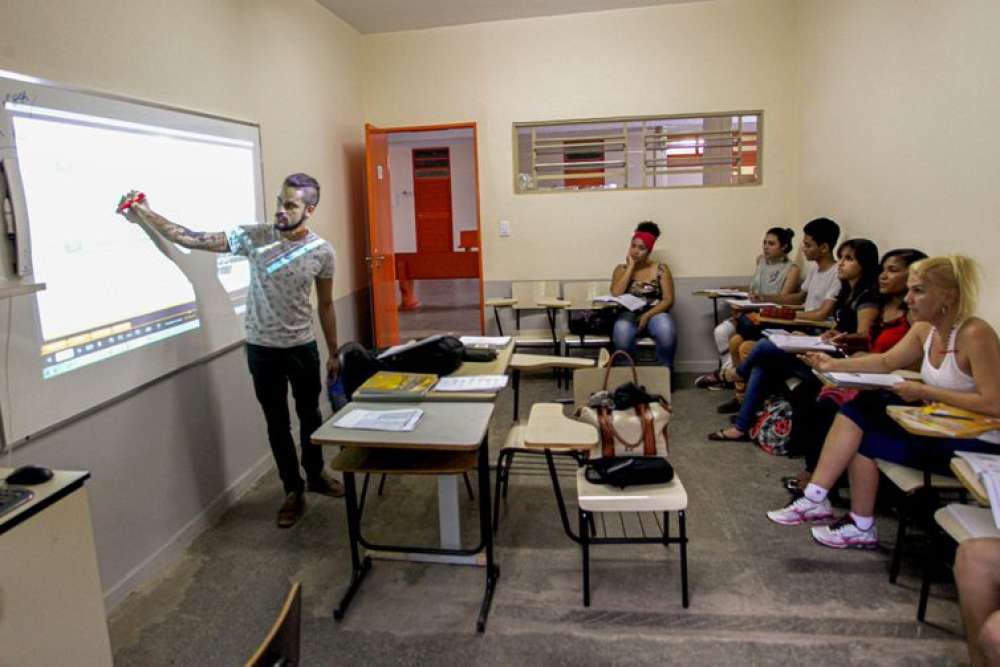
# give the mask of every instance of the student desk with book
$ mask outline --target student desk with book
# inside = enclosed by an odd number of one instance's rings
[[[486,565],[485,591],[477,622],[477,631],[484,631],[499,570],[494,560],[487,435],[494,408],[490,402],[453,402],[373,403],[351,402],[339,411],[313,434],[312,443],[324,446],[338,446],[343,449],[332,462],[332,469],[343,471],[352,570],[350,583],[334,613],[335,620],[342,619],[350,603],[371,567],[371,556],[381,553],[401,555],[413,559],[434,562]],[[457,506],[454,518],[445,516],[451,499],[457,499],[457,485],[446,500],[439,491],[439,520],[441,524],[440,547],[377,544],[366,541],[361,526],[362,510],[358,506],[356,473],[378,473],[446,475],[452,478],[474,467],[478,473],[478,498],[481,542],[474,548],[462,547],[457,521]],[[394,432],[343,428],[333,425],[342,417],[358,409],[370,410],[421,409],[424,413],[412,431]],[[476,555],[485,551],[485,561],[480,561]],[[362,557],[359,547],[371,551]],[[445,525],[454,519],[455,525]]]
[[[439,401],[464,402],[495,401],[502,387],[486,391],[439,391],[431,386],[429,390],[419,390],[412,392],[408,390],[394,391],[389,388],[374,392],[368,388],[370,379],[356,390],[352,398],[369,402],[379,402],[388,401],[397,402],[406,400],[429,402]],[[512,339],[504,346],[496,349],[496,357],[490,361],[463,361],[457,369],[445,377],[450,378],[465,378],[484,375],[504,375],[509,367],[514,352],[514,345]],[[383,371],[376,375],[390,374],[401,377],[434,377],[426,374],[406,373],[391,371]]]

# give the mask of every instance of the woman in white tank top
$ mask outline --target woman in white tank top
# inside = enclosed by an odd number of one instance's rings
[[[1000,452],[1000,432],[994,431],[974,440],[917,437],[907,433],[885,414],[886,405],[896,402],[941,402],[978,413],[1000,417],[1000,341],[990,324],[972,315],[978,287],[978,273],[974,261],[961,255],[925,259],[910,266],[906,301],[914,324],[902,340],[885,353],[841,359],[813,353],[802,357],[807,364],[822,371],[888,372],[920,365],[923,382],[904,381],[892,389],[897,398],[877,392],[864,392],[842,408],[826,437],[820,458],[804,496],[782,509],[767,513],[772,522],[788,525],[833,519],[827,492],[846,469],[850,479],[851,513],[832,525],[812,528],[813,537],[823,545],[835,548],[875,548],[877,544],[873,515],[879,477],[876,458],[946,473],[954,450]]]

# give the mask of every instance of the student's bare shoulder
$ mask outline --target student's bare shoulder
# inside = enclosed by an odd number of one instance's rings
[[[971,339],[997,339],[997,334],[994,328],[986,321],[978,317],[969,317],[963,324],[959,332],[960,338]]]

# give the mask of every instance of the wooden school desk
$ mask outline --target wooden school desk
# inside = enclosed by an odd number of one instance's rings
[[[334,613],[336,619],[341,619],[371,566],[370,554],[360,557],[359,545],[370,551],[404,554],[421,560],[480,564],[475,558],[480,551],[485,552],[486,585],[476,630],[484,631],[499,570],[494,562],[487,434],[494,407],[490,402],[434,402],[358,403],[352,402],[340,410],[311,436],[314,444],[344,448],[332,463],[332,469],[343,471],[352,568],[351,582]],[[454,526],[447,525],[447,505],[439,486],[439,521],[441,525],[441,547],[373,544],[364,539],[361,530],[361,511],[358,507],[355,473],[425,474],[455,476],[473,468],[478,470],[478,495],[480,526],[480,544],[473,548],[461,547],[456,517]],[[333,426],[337,420],[356,409],[382,410],[420,408],[425,412],[414,430],[409,432],[392,432],[341,428]],[[457,498],[457,486],[448,493],[452,499]]]

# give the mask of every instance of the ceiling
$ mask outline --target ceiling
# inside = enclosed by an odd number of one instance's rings
[[[601,11],[689,2],[698,0],[319,0],[317,1],[363,34],[426,29],[438,27],[523,18]]]

